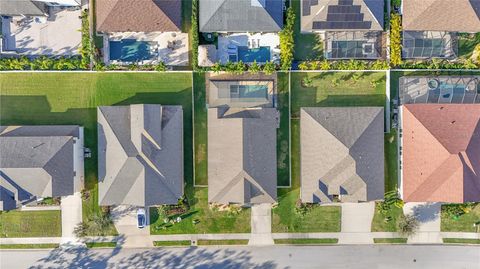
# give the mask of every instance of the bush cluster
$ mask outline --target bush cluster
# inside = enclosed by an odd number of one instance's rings
[[[327,60],[319,61],[306,61],[302,62],[297,66],[301,70],[383,70],[388,69],[388,62],[381,60],[374,61],[360,60],[356,60],[352,59],[347,61],[331,61]]]
[[[262,65],[258,64],[256,61],[251,64],[246,64],[241,61],[236,62],[229,62],[225,64],[216,63],[211,67],[199,67],[196,71],[203,71],[224,72],[240,75],[248,71],[252,74],[256,74],[262,72],[268,75],[273,74],[276,70],[278,66],[273,62],[268,62]]]
[[[392,66],[393,67],[398,66],[402,64],[402,28],[401,21],[402,19],[400,15],[395,13],[391,13],[390,26],[390,62]]]
[[[280,44],[280,60],[281,64],[280,66],[281,70],[287,70],[291,69],[292,64],[294,56],[294,32],[295,14],[293,8],[289,7],[286,13],[286,22],[283,29],[279,32]]]

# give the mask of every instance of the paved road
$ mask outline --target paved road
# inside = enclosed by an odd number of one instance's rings
[[[373,269],[388,268],[405,268],[436,269],[441,268],[458,269],[480,269],[480,247],[472,246],[380,246],[375,246],[279,246],[257,247],[203,248],[111,249],[98,249],[94,250],[76,249],[65,249],[30,251],[8,251],[2,250],[0,254],[0,268],[155,268],[259,268],[265,269],[284,268],[363,268]]]

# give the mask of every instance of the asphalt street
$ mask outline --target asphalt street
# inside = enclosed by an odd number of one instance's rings
[[[366,268],[370,269],[391,268],[407,268],[436,269],[443,268],[480,269],[480,246],[443,246],[399,245],[395,246],[385,245],[363,246],[279,246],[257,247],[237,247],[219,248],[215,247],[135,249],[100,249],[62,248],[51,250],[2,250],[0,254],[0,268],[4,269],[23,268],[221,268],[225,269],[242,268],[270,269],[277,268]]]

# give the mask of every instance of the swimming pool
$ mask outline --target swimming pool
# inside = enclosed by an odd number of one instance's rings
[[[240,60],[244,62],[245,63],[251,63],[255,61],[259,63],[264,63],[270,61],[270,47],[266,46],[251,49],[246,46],[239,46],[238,49],[238,58],[239,62]]]
[[[230,85],[230,98],[233,99],[253,99],[251,100],[260,99],[264,99],[268,98],[268,86],[266,85]]]
[[[145,60],[151,60],[155,58],[155,54],[150,51],[155,42],[142,41],[138,41],[134,39],[125,39],[120,41],[109,41],[110,56],[110,60],[114,60],[126,62],[133,62]]]

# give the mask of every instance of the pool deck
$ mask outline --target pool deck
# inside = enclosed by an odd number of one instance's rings
[[[110,52],[109,41],[118,41],[124,39],[134,39],[138,41],[147,41],[156,43],[153,53],[157,55],[154,60],[145,60],[138,63],[139,64],[157,64],[163,61],[166,65],[175,66],[188,66],[189,62],[189,53],[188,34],[179,32],[151,32],[147,33],[129,32],[124,32],[122,33],[111,33],[103,36],[104,40],[104,48],[103,50],[104,62],[110,64],[118,64],[123,65],[132,63],[128,62],[111,61],[109,58]]]
[[[257,33],[253,34],[247,33],[237,33],[233,34],[220,34],[218,38],[217,57],[221,64],[225,64],[229,61],[229,57],[228,50],[229,46],[237,46],[252,47],[248,45],[254,43],[255,43],[255,47],[270,47],[270,60],[275,62],[279,62],[280,56],[280,39],[278,34],[274,33]]]

